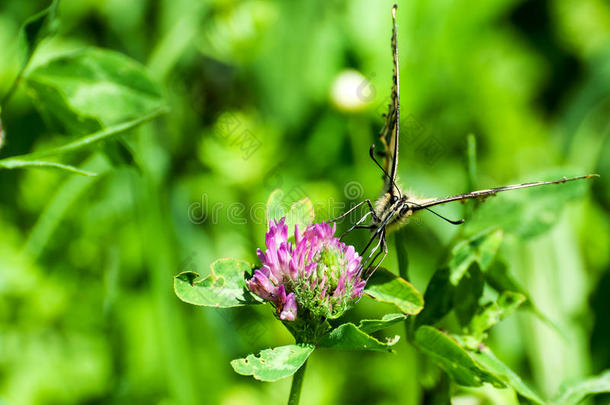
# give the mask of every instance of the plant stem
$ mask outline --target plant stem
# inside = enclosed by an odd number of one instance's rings
[[[476,139],[473,133],[467,136],[467,163],[468,185],[468,190],[476,190],[477,186],[477,171],[476,158],[477,150]],[[464,215],[466,219],[469,219],[472,215],[474,211],[479,204],[478,199],[473,201],[469,201],[465,204],[464,209]]]
[[[467,164],[468,182],[468,186],[470,190],[475,190],[477,187],[477,171],[476,158],[477,150],[476,139],[473,133],[467,136]]]
[[[409,281],[408,269],[409,265],[408,254],[406,247],[408,243],[404,230],[400,230],[395,233],[395,240],[396,250],[398,262],[398,272],[400,277],[408,281]]]
[[[288,405],[298,405],[300,400],[300,396],[303,382],[303,379],[305,372],[307,361],[306,361],[293,376],[288,402]]]

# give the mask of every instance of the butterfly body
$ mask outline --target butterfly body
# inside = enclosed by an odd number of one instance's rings
[[[388,192],[387,192],[378,198],[375,204],[375,210],[376,216],[372,219],[372,223],[378,226],[384,226],[389,233],[408,223],[410,217],[414,212],[415,204],[411,202],[413,198],[410,199],[406,194],[399,197]]]

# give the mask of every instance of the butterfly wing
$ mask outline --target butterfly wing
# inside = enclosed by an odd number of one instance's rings
[[[565,177],[561,179],[549,181],[542,181],[504,186],[490,189],[480,190],[470,192],[442,198],[433,198],[427,199],[417,202],[411,202],[414,206],[412,211],[417,211],[423,209],[427,209],[434,206],[456,201],[463,201],[471,199],[478,199],[485,198],[496,195],[497,193],[525,188],[554,184],[561,184],[572,181],[599,177],[599,174],[588,174],[588,175],[573,177],[569,178]]]
[[[390,178],[386,178],[385,186],[384,190],[392,195],[399,195],[400,191],[395,186],[397,170],[399,147],[399,77],[398,56],[396,14],[397,4],[392,7],[392,21],[393,21],[391,42],[393,61],[393,78],[390,102],[388,112],[385,116],[385,124],[380,133],[380,138],[384,147],[383,158],[384,167]]]

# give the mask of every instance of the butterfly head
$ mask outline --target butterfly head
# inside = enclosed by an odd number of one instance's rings
[[[376,215],[379,225],[387,227],[394,225],[401,225],[413,212],[413,204],[411,203],[406,195],[398,195],[387,192],[378,199],[376,206]]]

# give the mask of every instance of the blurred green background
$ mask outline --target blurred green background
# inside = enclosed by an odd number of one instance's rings
[[[36,66],[52,55],[92,45],[121,52],[145,65],[153,81],[159,83],[171,112],[121,137],[134,155],[125,159],[109,159],[110,142],[72,161],[101,173],[95,179],[51,170],[0,171],[0,404],[144,403],[177,404],[260,404],[286,401],[290,380],[266,384],[233,373],[229,360],[292,340],[267,307],[218,310],[188,306],[174,296],[171,277],[187,268],[205,274],[211,262],[220,256],[256,261],[255,250],[264,243],[263,205],[272,189],[281,188],[294,201],[307,195],[316,205],[318,220],[329,219],[360,198],[376,198],[381,186],[380,174],[368,157],[368,148],[376,139],[391,89],[390,1],[324,1],[61,0],[57,35],[43,43],[31,63]],[[467,191],[466,134],[475,133],[478,144],[478,185],[482,188],[534,178],[547,169],[569,170],[569,174],[600,173],[586,198],[570,203],[550,232],[527,240],[508,236],[500,251],[542,312],[556,324],[556,330],[527,312],[519,312],[493,329],[489,344],[498,356],[544,394],[553,394],[564,379],[595,374],[610,366],[610,142],[610,4],[605,0],[469,1],[412,0],[398,3],[402,128],[400,175],[403,184],[423,195],[438,196]],[[304,404],[415,404],[425,402],[425,389],[434,385],[439,372],[403,341],[394,355],[379,353],[316,352],[309,361],[303,392]],[[6,139],[0,158],[27,152],[68,139],[42,117],[25,91],[19,90],[1,113]],[[423,214],[406,228],[412,281],[422,292],[457,229],[431,215]],[[5,0],[0,3],[0,89],[4,94],[19,68],[8,56],[24,20],[49,4],[44,0]],[[455,386],[456,404],[517,403],[510,391],[487,388],[462,390]],[[381,315],[390,309],[365,297],[347,318]],[[461,217],[463,208],[458,204],[437,210],[453,218]],[[386,267],[396,269],[396,257],[391,251]],[[364,233],[350,240],[357,245],[366,239]]]

